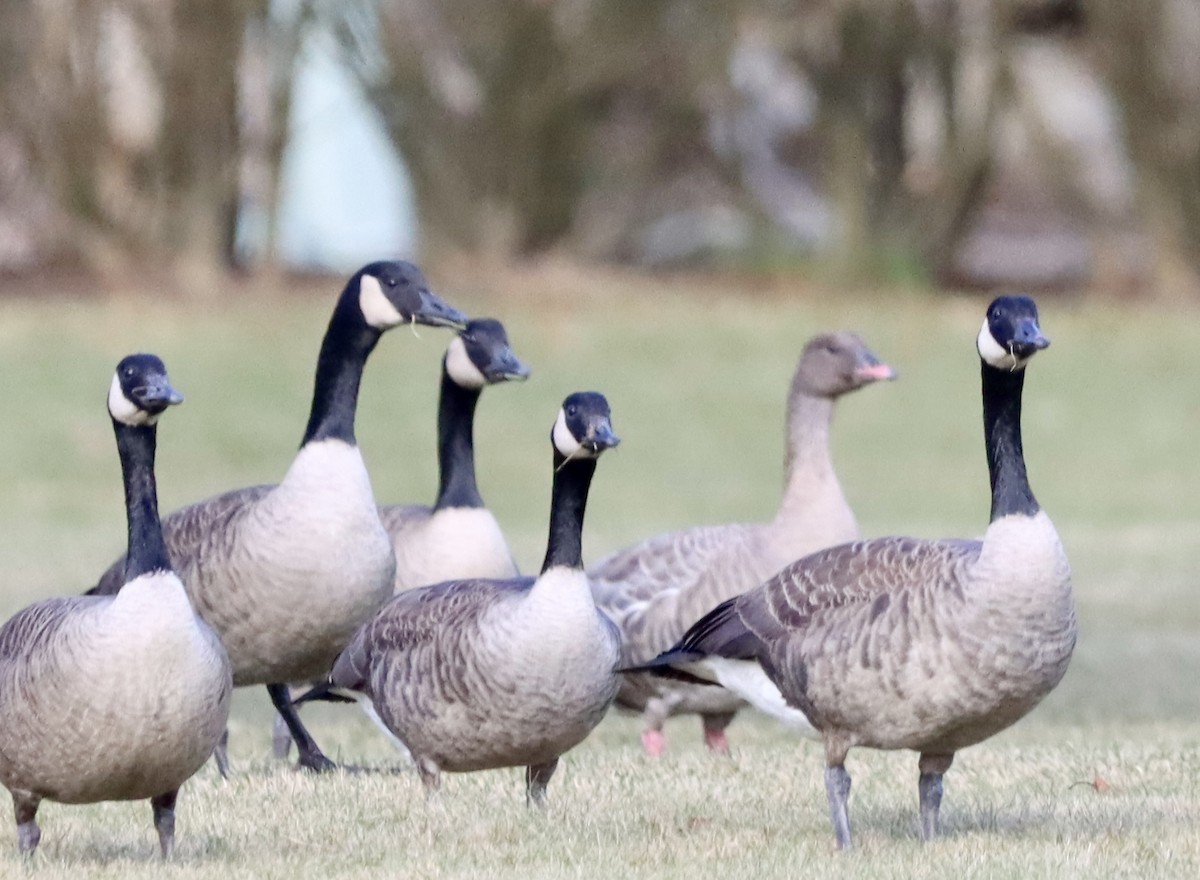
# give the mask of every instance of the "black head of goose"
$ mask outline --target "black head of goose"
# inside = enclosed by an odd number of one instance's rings
[[[473,319],[451,342],[443,359],[437,424],[439,484],[435,505],[391,505],[380,507],[380,518],[391,536],[397,560],[395,591],[457,578],[515,576],[519,572],[496,519],[485,506],[476,478],[473,426],[476,408],[484,387],[527,379],[531,371],[513,352],[503,324],[493,319]]]
[[[154,469],[157,420],[167,408],[183,400],[170,384],[161,359],[147,353],[123,358],[113,377],[107,401],[122,467],[128,531],[128,550],[120,595],[52,598],[25,608],[0,627],[0,779],[13,795],[20,851],[33,852],[41,838],[35,815],[43,798],[69,804],[150,798],[163,857],[170,857],[174,844],[174,807],[179,787],[208,759],[227,721],[232,684],[229,660],[215,632],[197,616],[170,565],[158,515]]]
[[[323,675],[356,628],[391,594],[395,562],[390,540],[380,521],[366,468],[353,434],[359,388],[366,360],[384,332],[407,322],[463,329],[467,318],[433,294],[418,267],[403,261],[370,263],[351,277],[336,302],[318,356],[311,409],[301,446],[281,483],[231,491],[183,508],[164,519],[164,533],[170,557],[199,613],[221,636],[233,665],[235,686],[264,684],[297,743],[302,767],[319,770],[332,767],[292,708],[285,682],[315,679]],[[121,588],[122,561],[115,563],[92,592],[113,592]]]
[[[328,682],[303,697],[301,701],[346,694],[359,700],[395,741],[411,754],[427,789],[437,789],[442,771],[461,772],[525,765],[527,800],[540,805],[560,756],[583,740],[603,717],[616,692],[620,634],[592,600],[582,562],[582,529],[589,488],[600,455],[620,442],[612,430],[608,403],[600,393],[584,392],[566,397],[551,432],[554,470],[547,552],[537,578],[456,580],[407,591],[394,596],[359,631],[335,663]]]
[[[675,643],[697,617],[720,602],[753,587],[791,561],[815,550],[858,538],[858,525],[836,475],[830,445],[831,424],[838,399],[870,384],[895,378],[895,370],[880,361],[857,333],[842,331],[819,333],[806,342],[795,368],[787,399],[784,492],[772,521],[704,526],[658,535],[612,554],[588,569],[596,600],[622,630],[624,663],[644,662]],[[714,753],[729,754],[726,728],[744,703],[730,692],[642,674],[623,675],[617,703],[622,709],[641,712],[643,720],[642,746],[653,757],[665,753],[664,725],[669,715],[700,714],[705,745]]]
[[[1020,417],[1025,369],[1033,355],[1050,345],[1040,329],[1036,304],[1026,296],[1004,296],[991,303],[976,342],[981,364],[985,446],[992,493],[990,523],[982,540],[872,539],[824,550],[793,563],[755,589],[720,605],[692,626],[678,644],[644,667],[724,685],[765,711],[824,741],[827,795],[838,846],[850,846],[846,753],[854,746],[918,751],[921,834],[927,840],[939,833],[942,778],[958,750],[980,742],[1022,718],[1055,687],[1065,673],[1077,636],[1069,565],[1055,529],[1030,490],[1023,454]]]

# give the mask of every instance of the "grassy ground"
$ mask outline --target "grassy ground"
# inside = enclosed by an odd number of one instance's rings
[[[963,753],[947,778],[947,839],[925,848],[915,842],[915,758],[855,752],[852,812],[860,847],[848,857],[833,858],[817,749],[748,716],[731,728],[735,758],[714,761],[701,751],[694,719],[673,722],[669,757],[656,763],[640,757],[635,719],[613,717],[567,759],[553,783],[548,816],[526,814],[517,770],[450,778],[440,798],[427,802],[411,772],[308,779],[270,761],[265,693],[239,693],[233,723],[234,780],[223,785],[207,767],[180,796],[178,863],[168,874],[200,877],[501,876],[808,876],[1195,876],[1200,867],[1200,606],[1193,565],[1200,532],[1200,458],[1194,454],[1200,407],[1194,313],[1045,300],[1042,325],[1055,344],[1032,364],[1025,401],[1025,445],[1034,490],[1059,527],[1075,570],[1082,639],[1066,681],[1031,718],[991,742]],[[793,297],[710,287],[698,293],[677,282],[657,287],[621,282],[607,295],[518,296],[469,285],[443,292],[458,306],[504,319],[518,353],[535,367],[530,383],[485,394],[476,431],[482,488],[527,570],[540,563],[550,480],[548,431],[559,401],[572,390],[605,391],[624,444],[601,463],[589,508],[584,550],[589,559],[656,531],[689,524],[769,516],[779,493],[783,399],[799,348],[812,332],[833,327],[857,328],[902,377],[844,401],[834,432],[838,468],[865,534],[977,535],[987,523],[987,480],[982,451],[974,339],[984,302],[913,295]],[[83,590],[121,549],[124,535],[118,467],[103,403],[113,365],[131,349],[159,352],[188,402],[165,418],[160,432],[160,497],[164,510],[236,485],[278,479],[294,452],[307,414],[313,360],[332,297],[172,303],[150,298],[97,302],[11,300],[0,303],[0,530],[0,616],[40,597]],[[431,499],[436,378],[445,332],[400,330],[386,336],[367,369],[358,432],[381,501]],[[152,876],[159,873],[148,805],[47,806],[42,811],[44,842],[30,873],[51,878]],[[386,768],[394,759],[386,743],[355,713],[318,708],[309,713],[317,739],[345,759]],[[0,877],[24,875],[10,832],[0,832]]]

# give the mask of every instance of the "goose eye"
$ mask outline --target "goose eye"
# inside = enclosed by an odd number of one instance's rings
[[[577,413],[577,406],[573,405],[569,405],[567,409],[567,415],[571,417],[575,416]]]
[[[386,282],[389,287],[395,287],[397,284],[397,279],[389,277]]]

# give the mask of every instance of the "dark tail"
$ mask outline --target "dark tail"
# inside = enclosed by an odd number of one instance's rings
[[[678,645],[644,663],[618,668],[617,673],[648,673],[661,677],[693,684],[716,685],[716,682],[702,678],[686,671],[676,668],[676,664],[684,665],[702,659],[707,655],[683,649]]]
[[[761,640],[746,627],[737,609],[738,596],[720,604],[695,623],[675,645],[650,661],[616,670],[620,672],[645,672],[692,683],[711,684],[716,682],[701,678],[678,668],[678,666],[696,662],[710,656],[732,659],[759,660],[763,653]]]

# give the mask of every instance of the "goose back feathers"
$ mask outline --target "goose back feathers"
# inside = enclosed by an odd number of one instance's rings
[[[607,557],[588,570],[597,601],[622,630],[624,664],[644,662],[672,645],[693,621],[722,600],[755,586],[787,563],[811,551],[857,537],[857,524],[834,472],[828,435],[837,398],[872,382],[895,377],[890,367],[880,362],[856,334],[844,332],[816,335],[805,345],[793,377],[787,403],[784,495],[772,522],[701,527],[657,536]],[[640,674],[623,674],[618,705],[644,714],[643,744],[647,752],[658,755],[666,747],[661,730],[668,715],[701,713],[706,743],[714,751],[728,751],[724,729],[743,702],[733,693]]]
[[[163,856],[170,856],[174,840],[173,810],[177,790],[210,756],[228,717],[232,679],[228,657],[212,628],[197,616],[178,577],[171,571],[158,517],[154,476],[155,422],[166,407],[183,400],[170,386],[160,359],[150,355],[131,355],[119,364],[108,399],[125,485],[128,539],[123,589],[116,595],[72,597],[45,600],[22,610],[0,628],[0,779],[14,796],[20,849],[31,852],[41,839],[35,816],[41,799],[72,803],[151,798]]]
[[[873,539],[824,550],[793,563],[760,586],[722,604],[696,623],[676,646],[648,665],[726,684],[763,709],[819,736],[825,745],[827,792],[838,845],[851,844],[847,802],[851,780],[843,764],[849,748],[911,749],[921,754],[919,787],[922,833],[927,839],[938,834],[942,776],[958,750],[984,740],[1022,718],[1055,687],[1065,673],[1077,636],[1069,566],[1055,529],[1029,489],[1020,435],[1020,406],[1025,364],[1047,343],[1038,326],[1036,306],[1026,297],[1001,297],[991,304],[977,345],[981,356],[986,450],[992,489],[991,521],[982,540]]]

